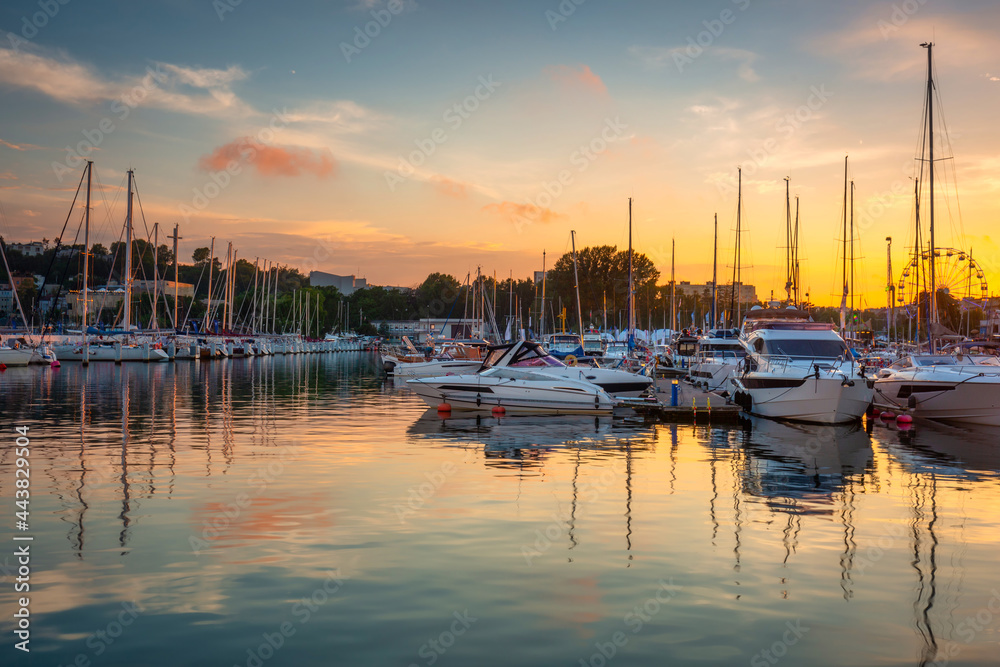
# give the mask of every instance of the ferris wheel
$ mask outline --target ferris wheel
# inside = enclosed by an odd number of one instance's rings
[[[983,269],[970,253],[952,248],[936,248],[934,252],[935,282],[937,290],[945,293],[958,300],[969,298],[975,300],[986,300],[989,296],[989,290]],[[919,294],[927,290],[931,254],[929,250],[925,250],[918,256],[912,254],[901,275],[896,290],[896,297],[900,307],[916,303]]]

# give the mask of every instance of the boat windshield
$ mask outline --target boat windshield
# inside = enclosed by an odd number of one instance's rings
[[[956,365],[956,361],[953,357],[937,356],[929,356],[925,357],[913,357],[914,365],[923,367],[945,365]]]
[[[798,339],[770,339],[764,341],[766,354],[773,355],[804,358],[850,358],[850,354],[844,343],[838,340]]]

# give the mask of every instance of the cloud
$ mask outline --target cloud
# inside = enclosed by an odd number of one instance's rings
[[[312,123],[328,126],[333,126],[344,133],[359,134],[384,125],[389,118],[349,100],[336,100],[315,102],[300,109],[293,110],[283,114],[288,121],[294,123]]]
[[[17,151],[38,150],[43,147],[32,144],[25,143],[21,144],[15,144],[4,140],[0,137],[0,146],[5,146],[12,149]]]
[[[583,89],[601,96],[606,96],[608,92],[606,86],[602,80],[589,66],[582,64],[574,68],[566,65],[556,65],[545,68],[544,73],[554,82],[562,86],[573,89]]]
[[[313,150],[295,146],[272,146],[255,143],[250,137],[243,137],[218,147],[210,154],[203,156],[199,161],[199,168],[205,171],[218,171],[226,169],[230,162],[235,161],[251,165],[263,176],[298,176],[304,173],[311,173],[321,178],[336,174],[338,165],[331,152],[327,149]]]
[[[41,214],[36,211],[28,209],[23,210],[23,214],[29,217],[36,217],[40,215]]]
[[[33,90],[65,104],[84,106],[115,102],[133,107],[138,106],[152,107],[199,115],[210,115],[228,118],[251,115],[254,111],[234,94],[230,86],[249,77],[248,73],[236,65],[223,69],[191,67],[159,62],[147,66],[144,73],[111,78],[100,73],[90,66],[76,61],[65,54],[33,46],[25,50],[0,48],[0,84]]]
[[[671,65],[679,66],[678,63],[684,63],[685,68],[691,65],[692,59],[688,51],[690,46],[663,47],[639,46],[635,45],[628,48],[629,54],[650,69],[661,69]],[[751,65],[760,57],[755,53],[749,50],[714,46],[704,51],[705,56],[711,59],[737,62],[737,75],[744,80],[751,83],[761,79]]]
[[[2,172],[0,175],[0,180],[18,180],[17,176],[10,172]]]
[[[548,223],[567,217],[548,208],[538,206],[528,203],[527,204],[508,201],[504,201],[498,204],[490,204],[483,207],[482,211],[502,216],[512,222],[525,221]]]
[[[430,180],[437,192],[447,197],[458,199],[465,199],[467,196],[467,185],[442,176],[433,176]]]

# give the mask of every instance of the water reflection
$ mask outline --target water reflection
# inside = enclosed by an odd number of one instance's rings
[[[984,608],[995,580],[996,510],[1000,505],[1000,450],[994,433],[919,424],[914,429],[800,426],[753,418],[739,428],[634,423],[602,417],[438,417],[404,388],[381,379],[375,356],[304,356],[229,360],[213,364],[100,365],[4,374],[0,418],[32,427],[37,522],[56,590],[67,592],[75,579],[92,583],[72,594],[40,594],[53,632],[43,640],[54,659],[68,661],[78,652],[95,614],[117,613],[102,606],[125,590],[174,624],[184,642],[220,647],[196,664],[237,664],[244,644],[272,629],[288,596],[309,593],[304,578],[349,556],[359,557],[367,570],[345,586],[345,598],[327,608],[282,659],[313,665],[334,646],[347,663],[405,662],[436,628],[420,624],[468,607],[504,631],[502,640],[477,627],[449,661],[503,665],[504,648],[523,642],[543,648],[519,664],[574,663],[593,652],[593,641],[611,635],[625,610],[648,598],[648,583],[668,574],[687,590],[630,643],[631,663],[697,661],[697,651],[726,646],[729,663],[747,663],[761,647],[768,619],[803,618],[816,628],[789,664],[932,664],[958,643],[966,663],[988,662],[990,633],[965,641],[961,621]],[[401,524],[393,508],[445,464],[455,469]],[[143,632],[141,663],[168,664],[168,640]],[[251,501],[209,536],[204,529],[225,516],[241,493]],[[280,472],[261,490],[248,481],[267,468]],[[1,478],[10,479],[12,454],[0,449]],[[198,554],[188,544],[192,535],[205,543]],[[346,632],[365,647],[338,639]],[[380,640],[388,623],[394,641]]]

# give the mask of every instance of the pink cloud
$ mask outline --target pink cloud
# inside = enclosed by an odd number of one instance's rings
[[[567,216],[555,212],[548,208],[537,206],[529,203],[525,204],[507,201],[496,204],[490,204],[482,208],[483,211],[500,215],[514,222],[521,221],[526,221],[544,223],[548,223]]]
[[[597,95],[604,96],[608,95],[606,86],[602,80],[589,66],[582,64],[575,68],[567,65],[559,65],[547,67],[544,72],[553,82],[571,88],[582,88]]]
[[[217,147],[211,154],[200,157],[199,168],[205,171],[217,171],[226,169],[230,162],[234,161],[253,166],[261,176],[297,176],[303,173],[311,173],[320,178],[336,174],[338,165],[331,152],[327,149],[316,151],[301,147],[292,146],[286,147],[258,144],[247,136]]]
[[[41,149],[42,147],[32,144],[27,143],[21,144],[15,144],[7,141],[0,138],[0,145],[8,147],[14,150],[20,151],[35,150]]]
[[[437,192],[445,196],[457,199],[465,199],[467,195],[467,185],[441,176],[434,176],[431,180]]]

